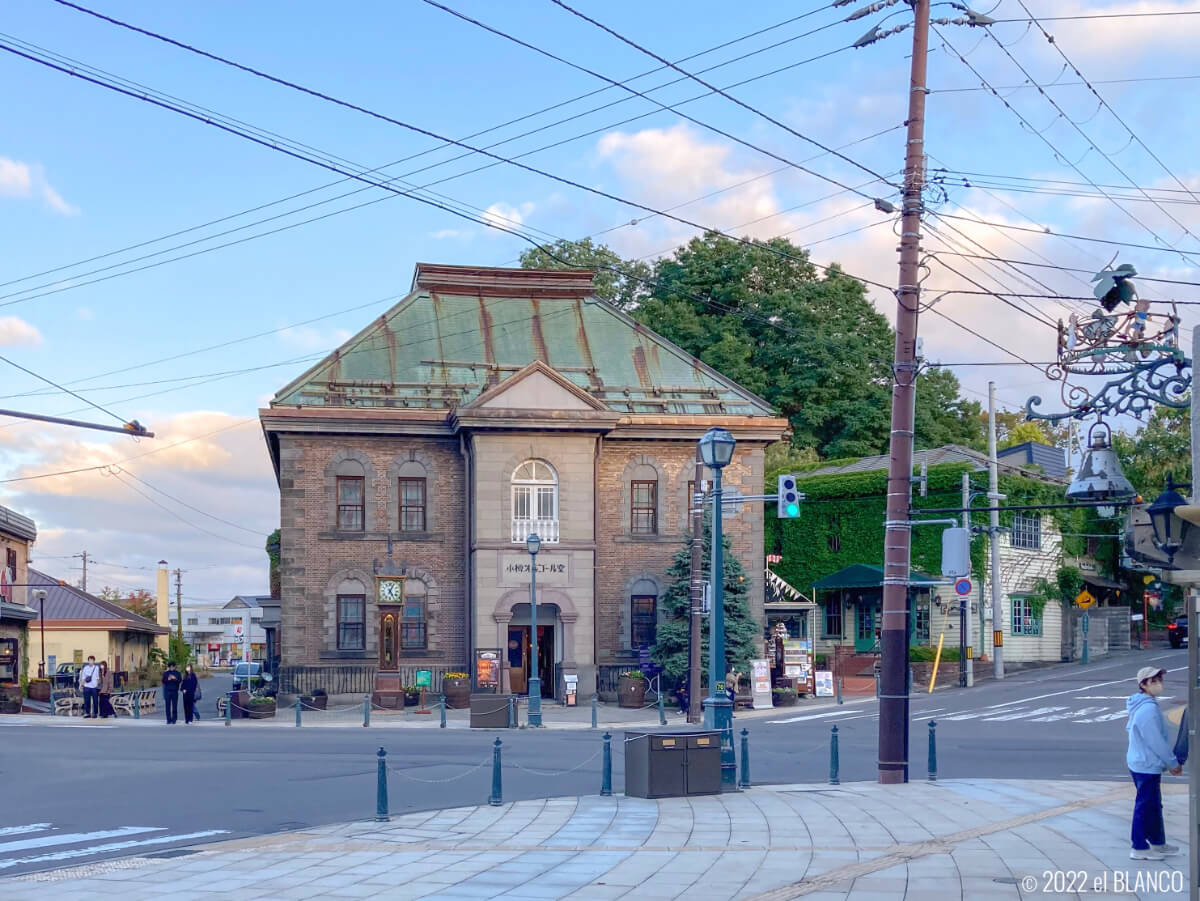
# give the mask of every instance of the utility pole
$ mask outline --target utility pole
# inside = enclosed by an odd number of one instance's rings
[[[178,568],[174,572],[176,582],[177,622],[177,640],[178,648],[182,649],[184,644],[183,633],[182,592],[181,580],[182,570]],[[185,661],[177,661],[182,663]]]
[[[960,608],[959,614],[960,636],[960,648],[959,681],[960,687],[969,687],[973,685],[973,672],[972,661],[968,658],[967,649],[970,644],[969,633],[971,620],[969,613],[969,593],[959,596]],[[969,510],[971,502],[970,481],[970,473],[962,473],[962,525],[967,531],[969,549],[971,538],[971,519]]]
[[[701,622],[704,591],[703,556],[704,505],[695,496],[702,493],[703,465],[697,445],[693,494],[688,499],[691,516],[690,565],[690,589],[688,702],[687,721],[694,724],[699,723],[702,717],[701,702],[701,661],[702,639]]]
[[[878,756],[878,781],[888,785],[907,781],[908,686],[907,605],[911,544],[910,514],[916,375],[916,351],[920,289],[920,237],[923,209],[924,131],[930,0],[911,0],[914,16],[898,286],[887,494],[881,649]]]
[[[988,382],[988,401],[989,405],[988,420],[989,484],[990,530],[989,528],[991,600],[993,623],[993,657],[994,677],[999,680],[1004,678],[1002,588],[1000,583],[999,518],[998,503],[1005,498],[998,492],[998,467],[995,407],[995,382]]]
[[[81,554],[82,562],[82,573],[81,588],[85,593],[87,590],[87,575],[88,553],[85,549]]]

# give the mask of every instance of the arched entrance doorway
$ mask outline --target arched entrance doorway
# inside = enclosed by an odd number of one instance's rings
[[[557,604],[539,602],[537,611],[538,659],[538,670],[542,698],[557,698],[563,655],[563,632],[560,610]],[[511,691],[516,694],[527,694],[532,655],[532,630],[529,603],[517,603],[511,607],[512,617],[507,624],[506,659]]]

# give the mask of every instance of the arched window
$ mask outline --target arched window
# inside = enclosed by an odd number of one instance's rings
[[[543,542],[557,543],[559,539],[558,498],[558,481],[556,471],[543,460],[529,460],[516,467],[512,477],[512,542],[523,543],[530,533],[537,533]]]

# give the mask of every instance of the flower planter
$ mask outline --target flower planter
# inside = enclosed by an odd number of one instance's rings
[[[797,702],[797,694],[793,691],[780,692],[775,690],[773,697],[774,706],[780,707],[787,706],[795,706]]]
[[[51,684],[49,680],[31,680],[28,689],[28,695],[31,700],[46,702],[50,701],[51,689]]]
[[[621,675],[618,686],[618,700],[620,708],[641,708],[645,705],[646,682],[645,678],[632,678]]]
[[[406,707],[418,706],[420,700],[420,691],[410,691],[406,690],[404,693],[404,702]]]
[[[250,705],[247,709],[247,718],[254,719],[273,718],[276,714],[276,704],[269,705]]]
[[[471,689],[469,677],[459,678],[443,677],[442,690],[444,694],[447,707],[453,709],[464,709],[470,706],[470,695]]]

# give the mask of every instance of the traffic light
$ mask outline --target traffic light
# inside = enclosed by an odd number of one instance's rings
[[[800,514],[800,502],[804,496],[799,492],[797,485],[797,476],[792,474],[778,476],[777,507],[777,514],[779,519],[798,519]]]

